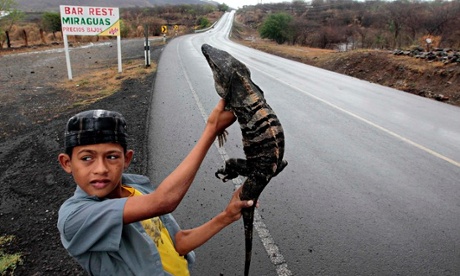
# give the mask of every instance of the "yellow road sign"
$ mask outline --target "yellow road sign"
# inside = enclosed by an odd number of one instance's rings
[[[178,25],[174,25],[174,30],[177,31],[178,31],[179,27]]]
[[[161,31],[163,34],[168,32],[168,29],[166,25],[164,25],[161,27]]]

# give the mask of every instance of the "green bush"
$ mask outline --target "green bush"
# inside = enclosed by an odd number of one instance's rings
[[[267,38],[275,41],[279,44],[282,44],[288,40],[292,35],[292,31],[289,23],[293,20],[292,16],[282,12],[280,13],[276,13],[269,16],[263,22],[259,31],[261,38]]]
[[[199,17],[197,21],[198,28],[203,29],[209,27],[211,24],[209,20],[205,17]]]

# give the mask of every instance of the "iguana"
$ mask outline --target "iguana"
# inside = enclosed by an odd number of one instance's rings
[[[213,73],[216,91],[226,101],[226,110],[231,110],[236,116],[242,132],[243,147],[246,159],[228,159],[225,163],[225,167],[216,171],[216,176],[224,181],[235,178],[239,175],[247,177],[244,182],[240,198],[244,200],[253,200],[257,202],[259,196],[269,181],[286,167],[287,161],[283,160],[285,140],[283,128],[275,113],[265,100],[263,92],[251,79],[249,69],[241,62],[226,52],[212,47],[205,43],[201,49]],[[245,251],[246,249],[244,275],[248,275],[251,259],[253,230],[254,207],[242,209],[245,235]],[[223,133],[219,138],[219,145],[222,146],[227,134]]]

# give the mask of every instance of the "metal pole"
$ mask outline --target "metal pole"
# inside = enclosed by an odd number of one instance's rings
[[[121,73],[122,71],[122,63],[121,46],[121,36],[120,33],[117,37],[118,59],[118,72]]]

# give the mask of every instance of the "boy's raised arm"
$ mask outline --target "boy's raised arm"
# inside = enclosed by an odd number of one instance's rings
[[[197,172],[209,149],[217,135],[221,133],[236,120],[232,112],[224,110],[225,102],[221,99],[210,115],[204,130],[200,138],[197,143],[190,152],[174,171],[167,177],[163,181],[154,192],[143,196],[130,197],[127,201],[124,208],[123,219],[125,224],[172,212],[178,205],[184,197],[195,177]]]

